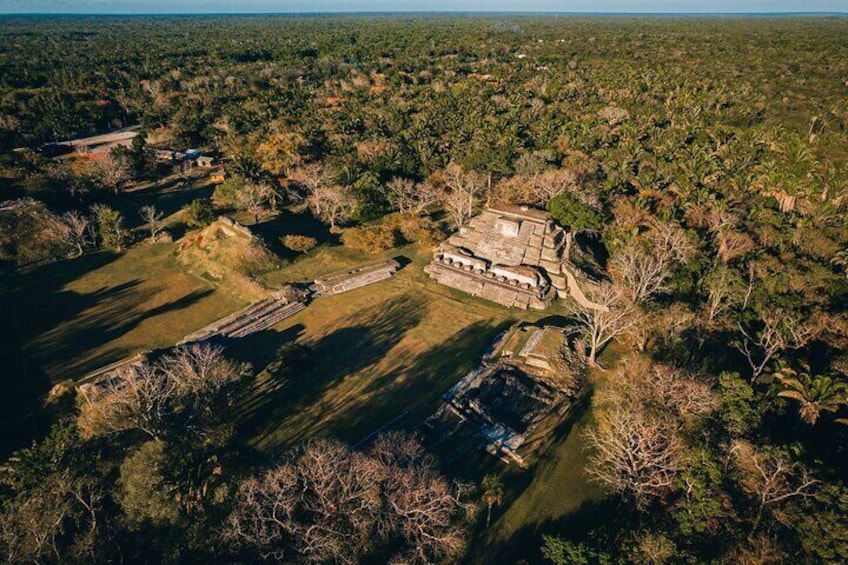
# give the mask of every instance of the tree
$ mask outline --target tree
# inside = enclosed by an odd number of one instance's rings
[[[619,286],[609,282],[601,282],[591,297],[592,303],[583,303],[575,301],[570,305],[570,314],[577,327],[581,329],[588,340],[589,352],[587,360],[590,365],[597,366],[597,355],[610,341],[623,334],[638,323],[640,314],[638,307]]]
[[[581,201],[577,196],[570,192],[561,192],[553,197],[548,203],[548,209],[555,220],[569,232],[598,231],[603,227],[603,218],[597,210]]]
[[[687,261],[695,251],[682,229],[677,226],[656,221],[652,230],[645,236],[635,238],[614,254],[609,262],[609,269],[614,279],[624,288],[628,289],[632,301],[639,305],[654,296],[669,291],[668,282],[676,265]]]
[[[86,248],[91,244],[93,236],[91,223],[89,219],[85,216],[76,211],[70,211],[58,216],[51,216],[47,224],[48,234],[49,238],[61,244],[77,248],[77,257],[82,256],[85,252]]]
[[[783,453],[771,448],[759,448],[747,441],[737,440],[730,446],[729,456],[737,480],[743,491],[753,499],[758,510],[753,522],[751,532],[756,532],[766,511],[794,498],[804,498],[812,496],[816,487],[821,482],[814,478],[805,466],[797,462],[790,461]]]
[[[130,522],[140,526],[147,523],[159,526],[174,525],[179,516],[179,508],[176,490],[163,475],[166,459],[166,443],[154,440],[143,444],[125,459],[120,468],[120,476],[117,482],[117,501]]]
[[[340,185],[321,185],[313,191],[309,198],[310,203],[316,216],[329,225],[331,230],[335,230],[338,224],[347,220],[356,208],[356,200],[350,190]]]
[[[802,317],[800,313],[782,309],[763,309],[755,323],[759,330],[747,329],[741,323],[737,324],[743,338],[734,345],[743,354],[751,367],[753,380],[761,375],[769,363],[778,353],[788,350],[796,350],[805,346],[822,332],[822,320],[816,315]]]
[[[458,165],[452,162],[441,174],[446,189],[442,196],[442,204],[451,216],[457,228],[463,225],[473,214],[476,206],[481,196],[487,187],[484,176],[471,171],[467,173]]]
[[[302,159],[302,154],[306,141],[300,134],[292,132],[271,133],[256,149],[256,155],[259,163],[264,170],[271,175],[278,176],[288,176],[293,168],[299,165]]]
[[[222,393],[230,385],[242,377],[247,370],[246,366],[233,363],[225,358],[220,347],[193,344],[179,348],[155,362],[145,361],[122,368],[112,377],[97,384],[94,394],[86,396],[81,402],[78,424],[83,435],[88,438],[118,434],[128,431],[139,431],[155,440],[165,439],[171,434],[202,433],[221,417],[219,413],[227,407],[219,404],[226,399]]]
[[[486,527],[488,528],[490,524],[492,506],[501,504],[503,499],[503,487],[502,482],[498,476],[494,474],[488,474],[483,479],[481,485],[483,496],[483,500],[487,507],[487,512]]]
[[[597,426],[588,430],[586,435],[593,452],[587,470],[591,476],[614,491],[632,498],[637,506],[644,509],[654,500],[661,499],[679,488],[678,480],[686,465],[686,443],[683,433],[712,413],[718,406],[717,400],[705,384],[675,368],[658,364],[634,356],[625,359],[618,371],[611,376],[610,387],[599,394],[598,400],[600,408],[596,416]]]
[[[122,215],[117,211],[103,204],[97,204],[92,207],[92,211],[95,218],[97,233],[103,245],[121,251],[126,242],[127,234],[123,224],[124,220]]]
[[[152,241],[156,241],[157,235],[161,232],[164,227],[164,223],[162,221],[164,214],[156,209],[153,205],[145,205],[139,209],[139,215],[148,227]]]
[[[232,175],[223,183],[217,186],[213,195],[213,200],[217,206],[246,211],[253,215],[255,224],[258,224],[259,216],[274,207],[276,194],[269,184],[262,181],[255,181],[239,175]]]
[[[208,226],[214,219],[214,209],[209,199],[202,198],[194,200],[186,206],[182,210],[184,220],[189,227],[198,228]]]
[[[468,507],[462,500],[466,490],[442,478],[417,441],[401,434],[390,434],[377,439],[369,454],[356,453],[335,441],[315,440],[290,453],[280,464],[246,481],[239,487],[233,511],[227,521],[224,538],[239,547],[253,549],[263,558],[284,561],[299,559],[310,562],[356,563],[368,551],[400,550],[404,562],[438,562],[458,557],[464,538],[462,520]]]
[[[124,184],[124,183],[130,179],[131,168],[128,160],[124,155],[110,153],[93,161],[93,173],[94,177],[100,184],[116,194]]]
[[[804,365],[800,372],[784,364],[774,375],[784,388],[777,395],[797,402],[801,420],[812,426],[816,424],[823,412],[836,412],[841,408],[848,405],[848,383],[833,377],[824,375],[812,375],[808,366]]]

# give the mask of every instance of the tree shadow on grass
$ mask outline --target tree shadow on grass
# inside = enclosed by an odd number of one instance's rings
[[[332,396],[334,388],[350,375],[377,363],[413,328],[419,324],[425,306],[420,298],[400,297],[356,313],[342,320],[334,331],[311,342],[300,342],[279,351],[282,359],[267,366],[241,401],[240,428],[246,435],[259,441],[277,443],[273,438],[286,427],[286,417],[308,410],[321,410],[321,402],[325,395]],[[294,431],[287,429],[285,434],[291,438],[283,444],[312,436],[306,430]]]
[[[510,326],[511,322],[498,324],[482,321],[460,330],[439,345],[402,365],[397,369],[372,379],[362,393],[365,402],[350,405],[342,416],[337,434],[342,440],[361,445],[378,430],[382,433],[391,429],[415,429],[440,406],[442,395],[465,375],[479,365],[481,357],[490,346],[494,337]]]
[[[542,534],[559,533],[558,523],[568,524],[574,519],[578,524],[587,517],[572,518],[597,503],[593,501],[583,501],[578,509],[558,519],[527,523],[505,540],[494,539],[491,532],[496,530],[496,523],[520,497],[524,495],[538,477],[541,470],[555,465],[559,456],[556,448],[568,439],[572,433],[576,433],[574,428],[586,415],[591,406],[591,389],[573,405],[556,428],[547,443],[535,453],[528,468],[524,469],[511,465],[505,468],[501,462],[491,456],[469,458],[449,467],[447,473],[478,485],[487,473],[500,473],[503,481],[504,502],[493,510],[493,527],[491,531],[481,530],[482,524],[478,524],[471,546],[478,549],[468,555],[466,561],[470,563],[502,562],[518,562],[538,555],[538,548],[542,546]],[[564,484],[560,486],[564,491],[575,486]]]
[[[471,564],[512,563],[524,562],[541,565],[549,563],[543,559],[541,551],[544,541],[543,536],[548,535],[558,536],[571,541],[585,541],[592,532],[593,544],[609,545],[616,544],[619,532],[628,530],[633,522],[633,510],[626,505],[617,497],[609,497],[599,501],[585,501],[574,511],[558,519],[526,524],[504,541],[490,544],[482,551],[470,551],[464,562]]]

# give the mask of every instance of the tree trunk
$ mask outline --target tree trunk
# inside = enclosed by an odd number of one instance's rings
[[[488,506],[487,515],[486,528],[488,528],[490,524],[492,505],[492,503],[489,503]]]

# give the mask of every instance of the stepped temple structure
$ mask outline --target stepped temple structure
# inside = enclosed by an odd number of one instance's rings
[[[509,307],[524,309],[545,310],[556,297],[572,296],[585,300],[577,285],[567,255],[567,233],[552,220],[550,213],[541,210],[508,205],[494,205],[473,218],[438,248],[431,263],[425,268],[425,272],[440,283]]]

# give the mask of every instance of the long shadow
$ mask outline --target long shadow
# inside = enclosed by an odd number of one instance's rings
[[[535,476],[540,468],[554,463],[556,458],[556,447],[568,439],[577,424],[591,407],[591,398],[593,393],[590,389],[571,408],[565,415],[543,448],[538,451],[527,469],[512,467],[502,474],[504,493],[503,503],[493,511],[493,523],[508,510],[511,504],[520,498],[531,485]],[[479,530],[475,533],[471,546],[478,550],[469,553],[466,559],[467,563],[492,563],[492,556],[509,557],[504,562],[519,562],[538,554],[538,548],[542,546],[542,534],[559,533],[556,525],[560,522],[567,523],[574,518],[578,523],[586,517],[576,518],[585,508],[592,506],[595,502],[584,502],[577,511],[568,514],[556,521],[526,524],[505,541],[493,541],[487,531]],[[452,475],[474,483],[479,484],[485,474],[495,472],[502,468],[499,461],[487,454],[484,459],[472,457],[448,468],[447,472]],[[564,490],[571,485],[563,485]]]
[[[618,543],[619,533],[628,530],[634,522],[633,510],[616,497],[612,497],[599,501],[585,501],[574,511],[556,520],[548,520],[523,526],[506,541],[486,548],[483,552],[470,552],[465,561],[470,564],[509,563],[531,563],[541,565],[549,562],[542,559],[543,535],[558,535],[568,540],[579,541],[586,540],[592,532],[594,543],[604,547],[613,547]]]
[[[382,424],[396,421],[390,428],[415,429],[438,408],[442,394],[478,365],[481,357],[491,344],[493,338],[512,323],[507,322],[497,325],[481,321],[459,331],[438,346],[420,355],[395,371],[378,376],[370,381],[362,395],[369,401],[352,405],[344,414],[344,426],[338,435],[344,440],[360,444]],[[375,422],[374,414],[383,414],[381,422]]]
[[[356,313],[343,320],[335,331],[319,339],[309,342],[298,342],[298,348],[286,347],[284,358],[267,366],[265,371],[241,400],[240,429],[246,436],[261,439],[271,437],[284,425],[287,416],[315,406],[322,396],[346,377],[378,362],[413,328],[420,322],[423,306],[422,300],[401,297]]]
[[[319,245],[330,243],[334,244],[338,243],[338,236],[330,233],[326,226],[318,220],[308,211],[294,212],[288,209],[283,209],[276,216],[257,225],[250,225],[250,230],[262,237],[269,248],[285,260],[292,261],[302,254],[290,250],[282,246],[280,239],[286,235],[300,235],[315,238]]]
[[[215,188],[211,185],[197,186],[192,183],[181,186],[175,180],[157,187],[152,187],[132,194],[128,197],[115,202],[115,206],[120,210],[125,217],[128,227],[133,228],[144,224],[137,211],[145,205],[153,205],[167,217],[175,213],[194,200],[202,198],[210,198]]]

